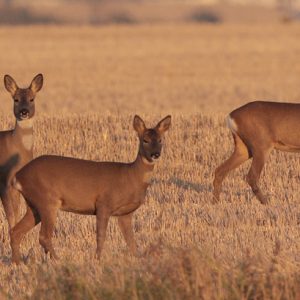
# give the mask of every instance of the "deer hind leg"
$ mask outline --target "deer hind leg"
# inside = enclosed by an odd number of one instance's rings
[[[233,135],[235,146],[234,151],[230,157],[218,167],[215,171],[215,175],[213,183],[214,190],[213,193],[215,201],[219,201],[219,198],[221,190],[222,183],[225,178],[230,171],[236,168],[251,157],[251,154],[247,146],[237,134],[233,133]]]
[[[12,254],[12,262],[16,263],[17,265],[20,261],[20,254],[19,250],[20,244],[25,234],[40,222],[40,218],[37,212],[33,207],[27,206],[27,210],[24,216],[10,231],[10,235]]]
[[[130,214],[118,217],[118,223],[124,238],[128,247],[132,253],[136,256],[137,256],[137,247],[135,242],[134,235],[132,227],[132,219],[133,213],[130,213]]]
[[[261,148],[261,149],[253,151],[253,160],[249,171],[246,178],[247,183],[249,184],[253,192],[258,199],[261,203],[261,204],[265,204],[267,203],[267,199],[262,193],[258,184],[260,176],[261,173],[266,160],[270,151],[270,149],[266,148]]]
[[[42,208],[40,213],[41,217],[41,227],[39,235],[39,239],[40,245],[44,248],[45,254],[50,253],[50,258],[53,259],[57,259],[58,257],[56,254],[52,244],[52,237],[55,225],[55,223],[57,215],[58,207],[52,206]]]

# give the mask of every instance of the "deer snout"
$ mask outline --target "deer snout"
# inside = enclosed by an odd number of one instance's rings
[[[28,118],[29,116],[29,110],[27,109],[22,109],[20,112],[21,119],[22,118]]]
[[[158,159],[160,157],[160,153],[158,152],[154,153],[152,153],[151,156],[152,159]]]
[[[28,109],[23,109],[19,112],[23,115],[25,115],[29,114],[29,113]]]

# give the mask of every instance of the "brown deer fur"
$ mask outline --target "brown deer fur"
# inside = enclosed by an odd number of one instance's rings
[[[133,125],[139,136],[139,151],[136,159],[133,163],[97,162],[58,156],[42,156],[33,160],[17,173],[14,179],[14,187],[20,191],[27,203],[27,211],[24,217],[11,231],[12,260],[17,263],[20,261],[19,246],[24,235],[37,224],[41,222],[39,240],[46,253],[50,252],[51,258],[56,258],[51,239],[58,210],[90,215],[96,215],[97,231],[97,255],[100,256],[105,238],[109,217],[114,216],[118,217],[118,223],[129,248],[136,254],[136,246],[131,224],[133,212],[144,202],[146,190],[149,184],[149,176],[153,170],[155,161],[159,158],[162,146],[161,139],[165,131],[169,129],[172,117],[168,116],[159,122],[155,128],[147,129],[141,117],[135,116]]]
[[[256,197],[263,204],[267,204],[267,199],[262,193],[258,184],[260,175],[266,160],[269,154],[272,149],[291,152],[300,152],[300,133],[297,129],[300,124],[300,104],[269,102],[257,101],[246,104],[230,113],[227,119],[229,127],[233,135],[235,146],[233,154],[216,169],[214,181],[214,197],[218,202],[221,189],[221,185],[228,172],[236,168],[250,158],[253,158],[249,172],[246,179]]]
[[[28,88],[19,88],[13,78],[9,75],[5,75],[4,80],[4,84],[6,88],[10,93],[14,101],[14,113],[16,120],[16,124],[14,130],[4,131],[0,132],[0,195],[8,222],[11,229],[19,219],[20,215],[20,194],[10,186],[10,180],[14,174],[33,158],[32,148],[33,140],[33,118],[35,111],[35,105],[34,100],[37,92],[42,88],[43,82],[43,78],[42,74],[38,74],[32,81]]]

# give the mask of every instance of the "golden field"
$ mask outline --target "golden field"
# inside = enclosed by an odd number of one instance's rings
[[[132,127],[132,117],[138,112],[150,127],[167,114],[172,114],[172,128],[166,135],[162,157],[157,166],[144,205],[135,213],[134,232],[142,257],[136,258],[129,253],[114,218],[110,223],[101,261],[95,259],[95,218],[67,213],[60,213],[53,241],[60,259],[54,263],[44,255],[38,243],[38,227],[28,234],[21,246],[24,263],[20,266],[10,265],[11,256],[6,220],[1,212],[0,243],[0,288],[3,299],[220,299],[300,299],[300,246],[299,155],[273,152],[265,167],[261,182],[264,192],[270,196],[270,203],[264,207],[256,200],[243,179],[249,164],[233,172],[224,183],[221,203],[212,205],[212,182],[214,169],[232,152],[233,142],[224,122],[225,115],[237,106],[255,99],[277,100],[296,102],[300,99],[299,76],[300,26],[296,24],[282,25],[271,24],[263,26],[154,25],[90,27],[0,27],[0,74],[11,74],[20,85],[27,86],[36,73],[43,72],[46,83],[36,99],[35,139],[34,148],[35,156],[47,153],[97,160],[130,161],[135,158],[138,144],[136,135]],[[3,86],[0,93],[1,103],[1,130],[13,126],[12,101]]]

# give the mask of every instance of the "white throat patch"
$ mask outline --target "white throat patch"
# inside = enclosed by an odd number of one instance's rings
[[[143,176],[143,182],[149,184],[150,184],[152,176],[152,174],[153,170],[150,171],[150,170],[146,172],[145,172]],[[142,160],[144,164],[153,166],[155,163],[155,161],[149,162],[146,158],[142,157]]]
[[[31,117],[31,119],[19,121],[17,121],[17,124],[20,128],[25,129],[32,128],[33,126],[33,120]]]
[[[149,184],[151,181],[152,175],[152,171],[147,171],[149,172],[145,172],[143,178],[143,182]]]
[[[33,146],[33,138],[32,134],[28,134],[23,136],[22,137],[22,143],[24,147],[28,150],[31,150]]]

